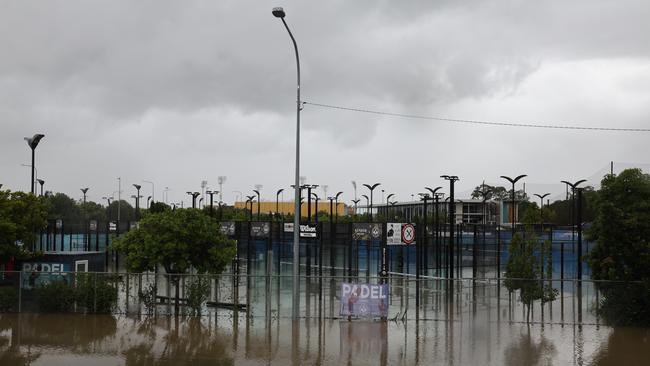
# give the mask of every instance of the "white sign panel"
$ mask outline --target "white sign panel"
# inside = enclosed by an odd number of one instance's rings
[[[387,245],[411,245],[415,243],[416,233],[414,225],[409,223],[387,223],[387,239],[386,241]]]

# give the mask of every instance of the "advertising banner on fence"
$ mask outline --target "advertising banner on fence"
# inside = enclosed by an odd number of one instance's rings
[[[406,223],[387,223],[387,245],[410,245],[415,244],[416,233],[414,224]]]
[[[270,226],[269,222],[251,222],[250,231],[250,235],[253,237],[257,237],[264,238],[268,237],[268,236],[270,232]]]
[[[220,223],[220,230],[224,235],[231,236],[235,236],[236,230],[235,222],[231,221],[225,221]]]
[[[307,238],[316,238],[317,236],[317,230],[316,225],[310,224],[305,225],[301,224],[300,227],[300,237]],[[291,232],[292,234],[293,230],[294,224],[292,223],[284,223],[284,232]]]
[[[380,240],[382,233],[382,224],[360,223],[354,223],[352,229],[352,240]]]
[[[388,313],[389,288],[389,284],[363,284],[341,283],[341,291],[340,316],[373,317],[386,317]]]

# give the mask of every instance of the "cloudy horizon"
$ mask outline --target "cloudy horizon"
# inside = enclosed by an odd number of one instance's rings
[[[4,51],[0,64],[0,181],[6,189],[29,191],[30,152],[22,137],[45,133],[36,153],[37,174],[46,181],[44,189],[79,197],[81,187],[90,187],[88,198],[97,201],[117,190],[117,176],[122,179],[123,198],[135,193],[130,184],[143,184],[146,198],[151,189],[143,180],[155,181],[156,200],[162,200],[163,189],[169,186],[169,202],[188,201],[185,191],[200,191],[203,179],[211,189],[218,189],[217,176],[227,176],[223,201],[232,202],[238,190],[247,193],[260,183],[264,200],[274,200],[276,190],[293,184],[295,137],[295,60],[291,42],[281,22],[270,14],[272,6],[283,6],[300,51],[303,101],[404,114],[490,121],[618,128],[649,128],[650,93],[650,4],[640,1],[511,2],[449,1],[396,3],[385,1],[308,3],[295,1],[262,4],[251,1],[191,2],[59,1],[36,3],[7,0],[0,15],[0,45]],[[382,182],[382,188],[404,202],[427,186],[447,186],[441,174],[459,175],[457,191],[467,193],[480,183],[506,185],[499,175],[529,174],[525,181],[529,194],[545,189],[560,198],[564,189],[558,181],[588,178],[593,186],[614,160],[616,171],[635,165],[648,170],[648,132],[603,132],[470,125],[336,110],[306,104],[302,113],[301,174],[312,184],[328,185],[330,193],[343,190],[346,203],[353,199],[352,180],[362,183]]]

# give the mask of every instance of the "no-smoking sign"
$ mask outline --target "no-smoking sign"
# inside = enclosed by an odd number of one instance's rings
[[[402,226],[401,235],[401,239],[404,244],[407,245],[414,243],[416,234],[414,225],[410,224],[405,224]]]

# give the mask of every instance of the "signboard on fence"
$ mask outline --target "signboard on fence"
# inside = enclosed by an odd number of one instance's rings
[[[352,232],[352,240],[380,240],[382,235],[382,224],[364,223],[353,223]]]
[[[89,230],[95,232],[93,231],[97,231],[97,221],[95,220],[90,220],[89,223]]]
[[[369,317],[386,317],[388,313],[389,299],[389,284],[363,284],[341,283],[340,310],[340,316],[346,316]]]
[[[235,222],[231,221],[220,222],[220,230],[222,234],[229,236],[235,236],[236,230]]]
[[[316,238],[317,236],[317,229],[316,225],[310,224],[301,224],[300,227],[300,237],[305,238]],[[284,223],[284,232],[289,232],[293,233],[293,229],[294,225],[293,223]]]
[[[387,245],[410,245],[415,244],[416,233],[414,224],[406,223],[387,223]]]
[[[270,223],[268,222],[251,222],[250,231],[250,235],[253,237],[264,238],[268,237],[268,236],[270,232]]]

